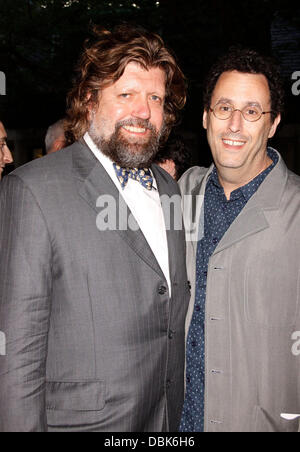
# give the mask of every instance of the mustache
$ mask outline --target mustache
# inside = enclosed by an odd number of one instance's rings
[[[221,134],[220,133],[219,138],[229,140],[235,140],[244,141],[248,141],[248,137],[244,136],[245,135],[230,133],[226,133],[228,134]]]
[[[115,127],[116,131],[125,126],[138,127],[148,129],[153,132],[157,133],[157,131],[155,127],[151,124],[149,120],[136,118],[136,119],[131,118],[131,119],[124,120],[120,121],[117,122]]]

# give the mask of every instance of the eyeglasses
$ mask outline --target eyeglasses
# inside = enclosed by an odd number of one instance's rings
[[[263,111],[257,106],[245,106],[242,110],[234,108],[231,104],[224,103],[220,103],[216,104],[214,108],[210,108],[210,110],[214,115],[217,119],[224,120],[230,119],[235,111],[240,111],[243,117],[246,121],[253,122],[257,121],[264,115],[268,113],[272,113],[272,111]]]

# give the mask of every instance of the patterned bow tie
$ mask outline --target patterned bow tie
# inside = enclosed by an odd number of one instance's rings
[[[148,190],[152,190],[153,178],[149,169],[145,168],[143,169],[137,169],[135,168],[131,169],[123,168],[118,165],[114,163],[113,164],[115,171],[118,179],[123,190],[126,187],[128,180],[129,177],[136,181],[140,182],[141,185]]]

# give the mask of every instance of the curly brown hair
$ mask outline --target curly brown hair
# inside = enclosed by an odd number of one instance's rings
[[[170,50],[167,49],[161,37],[144,29],[127,25],[122,25],[115,28],[112,32],[94,27],[94,39],[85,41],[85,47],[76,69],[76,75],[73,82],[73,86],[67,97],[67,115],[65,123],[66,136],[69,142],[76,141],[82,137],[89,127],[88,110],[90,106],[97,106],[99,97],[98,92],[104,87],[116,82],[122,76],[127,65],[132,62],[138,63],[142,68],[146,69],[159,67],[166,73],[165,123],[169,132],[177,119],[179,111],[184,107],[186,100],[186,83],[185,78]]]
[[[204,86],[204,94],[203,98],[204,104],[204,108],[207,112],[211,105],[210,105],[213,92],[220,75],[224,72],[231,71],[236,71],[244,73],[257,74],[263,74],[267,79],[270,91],[271,101],[271,108],[272,112],[271,117],[273,122],[278,115],[278,114],[282,113],[284,108],[284,87],[280,72],[280,67],[273,58],[264,56],[253,50],[233,45],[225,55],[221,56],[211,68],[207,76],[205,85]]]

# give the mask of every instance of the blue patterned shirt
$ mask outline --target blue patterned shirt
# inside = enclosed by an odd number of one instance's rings
[[[268,154],[273,162],[267,169],[246,185],[237,189],[231,193],[230,200],[226,198],[223,188],[220,184],[216,168],[212,172],[207,182],[204,201],[204,237],[198,242],[196,262],[196,292],[194,310],[187,340],[186,358],[187,362],[186,373],[186,396],[181,420],[180,431],[187,432],[202,432],[204,428],[204,402],[205,380],[205,309],[207,277],[209,260],[225,233],[267,176],[278,162],[278,156],[272,148],[268,148]]]

